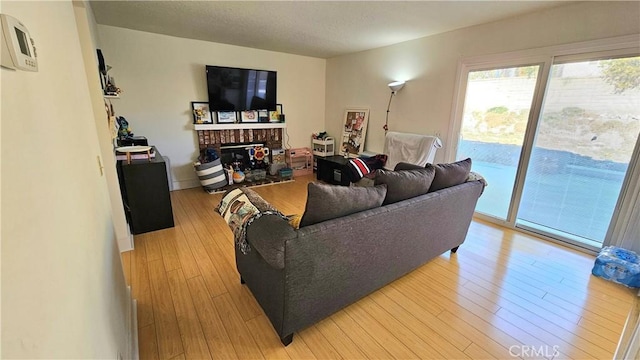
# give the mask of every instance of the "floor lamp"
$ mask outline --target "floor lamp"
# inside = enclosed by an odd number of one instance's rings
[[[388,130],[388,121],[390,109],[391,102],[394,96],[398,91],[404,87],[405,83],[404,81],[396,81],[388,84],[389,88],[391,89],[391,93],[386,113],[386,117],[385,124],[383,128],[386,136],[386,134]]]

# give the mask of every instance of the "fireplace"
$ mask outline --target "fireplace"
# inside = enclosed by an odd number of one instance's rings
[[[255,124],[221,124],[205,125],[199,124],[195,125],[200,150],[207,148],[214,148],[221,157],[222,164],[227,167],[235,162],[239,162],[240,167],[244,170],[244,168],[250,167],[250,161],[247,149],[248,148],[258,145],[269,148],[271,150],[283,148],[283,136],[285,124],[281,123],[268,124],[259,123]],[[268,159],[272,158],[269,154]]]
[[[222,164],[225,168],[229,168],[229,166],[233,166],[235,168],[239,167],[243,171],[248,168],[252,168],[251,160],[249,154],[249,149],[256,146],[266,147],[265,143],[250,142],[252,143],[233,143],[220,145],[220,150],[219,152]]]

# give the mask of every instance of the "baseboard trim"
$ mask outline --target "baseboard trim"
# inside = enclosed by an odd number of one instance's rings
[[[132,331],[131,342],[132,340],[131,347],[131,359],[135,360],[139,360],[138,332],[137,317],[137,300],[132,298],[132,317],[131,321]]]
[[[172,191],[192,188],[196,188],[201,186],[199,181],[196,177],[196,179],[181,180],[173,181],[173,187]]]
[[[129,226],[127,223],[127,235],[122,237],[118,237],[117,240],[118,248],[121,253],[129,251],[134,250],[134,238],[129,228]]]

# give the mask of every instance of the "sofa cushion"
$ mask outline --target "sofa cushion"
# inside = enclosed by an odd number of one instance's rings
[[[421,169],[427,168],[422,166],[404,162],[400,162],[395,166],[394,171],[412,170]]]
[[[432,165],[427,163],[427,168],[431,167],[435,169],[435,176],[429,190],[431,192],[464,183],[469,175],[472,163],[472,159],[468,158],[467,159],[451,163]]]
[[[428,192],[434,177],[434,168],[421,168],[419,169],[397,171],[377,170],[375,180],[376,185],[387,184],[387,193],[383,205],[393,203],[424,194]]]
[[[300,227],[306,226],[347,215],[381,206],[387,191],[387,186],[363,187],[350,187],[324,184],[312,182],[308,184],[308,195],[304,213],[300,222]]]

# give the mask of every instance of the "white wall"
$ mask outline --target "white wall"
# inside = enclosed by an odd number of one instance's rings
[[[2,308],[2,358],[116,358],[118,354],[128,358],[130,328],[128,314],[130,305],[114,232],[105,178],[100,175],[97,161],[100,151],[73,7],[71,1],[41,2],[2,1],[0,10],[21,20],[28,28],[37,45],[39,65],[38,73],[0,69],[2,130],[1,143],[2,246],[1,250]]]
[[[151,144],[156,145],[159,151],[171,160],[174,189],[199,186],[192,164],[198,154],[197,137],[192,125],[191,101],[208,101],[206,84],[205,65],[215,65],[276,70],[278,74],[278,102],[283,104],[291,147],[310,146],[310,133],[324,130],[325,92],[325,60],[307,57],[155,34],[102,25],[98,25],[101,43],[106,62],[114,68],[108,73],[114,76],[116,85],[122,89],[121,99],[113,101],[117,114],[126,118],[132,127],[134,134],[146,136]]]
[[[125,217],[119,182],[116,170],[116,162],[113,149],[113,143],[110,125],[108,121],[108,116],[105,110],[105,102],[99,76],[97,54],[96,49],[100,48],[96,22],[89,3],[82,1],[73,1],[80,42],[92,106],[101,153],[103,168],[107,183],[112,213],[112,219],[119,248],[121,252],[133,250],[133,238]]]
[[[458,63],[462,57],[499,53],[632,34],[640,33],[640,7],[637,2],[585,2],[555,8],[492,23],[471,27],[377,49],[329,59],[327,63],[326,107],[326,128],[331,134],[340,135],[344,108],[356,106],[371,108],[365,150],[381,153],[384,143],[384,122],[390,91],[386,84],[394,80],[408,80],[407,84],[393,100],[389,121],[389,130],[396,131],[438,135],[444,140],[448,140]],[[437,153],[436,162],[445,162],[445,148]]]

